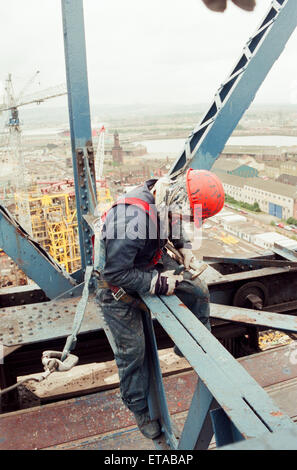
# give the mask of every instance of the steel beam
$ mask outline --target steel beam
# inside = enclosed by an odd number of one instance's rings
[[[234,264],[240,267],[245,267],[253,269],[253,268],[276,267],[292,268],[297,269],[297,257],[295,262],[286,260],[263,259],[259,258],[255,259],[249,258],[237,258],[223,257],[203,256],[203,260],[207,262],[215,263],[230,264]]]
[[[92,234],[89,226],[83,216],[94,210],[96,196],[95,181],[94,154],[92,144],[92,136],[90,114],[86,52],[84,24],[83,4],[82,0],[62,0],[62,9],[67,86],[72,155],[76,200],[77,213],[81,259],[82,269],[84,270],[86,266],[92,264],[92,247],[91,238]]]
[[[49,254],[36,242],[28,235],[6,209],[0,206],[0,246],[7,255],[12,258],[24,273],[37,284],[45,293],[48,298],[52,299],[74,288],[77,284],[74,278],[61,268]]]
[[[239,60],[234,67],[230,75],[218,89],[213,102],[201,121],[190,135],[187,141],[183,152],[173,165],[169,172],[170,175],[182,168],[206,169],[210,170],[215,161],[219,156],[228,140],[241,118],[252,102],[257,92],[273,65],[282,52],[287,42],[297,25],[297,17],[296,0],[274,0],[267,14],[257,30],[248,41]]]
[[[212,395],[226,412],[229,418],[242,436],[246,439],[259,436],[266,432],[272,432],[292,426],[292,421],[282,412],[276,406],[263,390],[247,373],[190,311],[174,296],[163,296],[159,298],[155,296],[141,295],[143,300],[160,323],[182,352]],[[192,428],[189,432],[196,432]]]
[[[224,446],[219,448],[220,451],[231,451],[229,450],[237,451],[244,450],[248,451],[255,450],[259,450],[263,451],[268,450],[297,450],[297,425],[287,430],[283,430],[273,434],[267,433],[257,439],[253,439],[237,443]]]
[[[297,332],[297,317],[293,315],[287,315],[270,312],[266,312],[262,310],[258,310],[242,308],[211,303],[210,306],[210,316],[213,318],[217,318],[223,320],[247,324],[257,326],[264,326],[268,328],[283,331]]]
[[[11,346],[31,344],[52,339],[56,339],[71,335],[73,320],[79,304],[79,297],[71,299],[62,299],[41,303],[31,305],[12,307],[5,309],[1,309],[0,316],[1,329],[0,334],[0,342],[7,346]],[[94,298],[90,298],[80,330],[81,333],[99,330],[102,327],[101,320],[98,314],[98,307],[95,302]]]

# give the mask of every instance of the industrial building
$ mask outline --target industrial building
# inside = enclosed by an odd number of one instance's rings
[[[213,166],[213,171],[221,171],[228,174],[245,178],[249,178],[258,177],[259,172],[256,168],[250,165],[245,163],[241,163],[231,159],[227,159],[220,157]]]
[[[291,217],[297,218],[297,191],[294,186],[269,180],[265,180],[261,178],[246,178],[229,174],[219,171],[216,172],[221,177],[226,194],[238,201],[244,202],[252,205],[257,202],[261,210],[266,213],[285,220]]]
[[[245,230],[246,219],[243,214],[222,213],[224,191],[238,201],[257,202],[263,212],[280,218],[297,217],[296,187],[255,177],[247,164],[225,171],[211,170],[229,138],[297,26],[296,0],[274,0],[254,33],[249,37],[240,57],[216,93],[209,107],[186,141],[180,155],[166,170],[166,191],[160,182],[138,186],[151,202],[158,185],[162,188],[161,206],[168,203],[169,185],[178,203],[183,196],[190,205],[191,214],[187,221],[195,220],[195,202],[203,195],[205,220],[212,201],[216,221],[230,230],[238,224],[250,239],[256,240],[258,249],[247,256],[233,255],[229,236],[229,256],[209,251],[202,259],[194,256],[189,247],[172,246],[167,240],[161,250],[160,232],[155,240],[158,249],[149,251],[148,264],[141,259],[142,269],[134,262],[143,248],[136,246],[140,238],[127,239],[129,247],[103,258],[111,244],[120,244],[112,237],[105,243],[102,233],[107,216],[98,207],[101,197],[109,206],[112,202],[102,177],[104,158],[104,132],[99,137],[97,150],[93,148],[86,53],[83,0],[62,0],[63,35],[70,129],[73,176],[73,191],[51,191],[35,197],[27,191],[24,162],[20,153],[16,195],[17,219],[5,205],[0,204],[0,247],[33,282],[29,284],[0,290],[0,450],[102,450],[95,455],[104,464],[123,463],[116,454],[119,450],[132,451],[145,465],[158,455],[158,462],[176,464],[175,458],[191,456],[195,467],[206,450],[297,450],[296,380],[297,244],[274,235]],[[117,200],[116,204],[139,209],[146,222],[153,221],[156,229],[161,211],[152,215],[150,204],[133,193]],[[134,409],[122,405],[127,381],[137,399],[141,387],[146,384],[145,404]],[[132,286],[107,280],[106,259],[115,263],[110,275],[135,275]],[[18,102],[11,102],[6,109],[11,113],[10,132],[16,139],[19,135]],[[227,8],[226,0],[203,0],[199,5],[220,12]],[[162,277],[160,263],[164,258],[173,254],[175,268]],[[116,132],[113,150],[114,163],[122,164],[123,150]],[[232,0],[235,9],[254,10],[255,0]],[[264,347],[261,339],[272,332],[284,340]],[[182,301],[177,290],[183,283],[191,290],[187,300]],[[158,425],[158,434],[145,434],[143,428],[152,424]],[[50,255],[41,243],[52,239],[55,249]],[[205,313],[209,326],[193,314],[195,309]],[[121,339],[112,322],[124,325]],[[219,457],[230,459],[230,453],[222,452]],[[119,357],[128,361],[123,363],[119,374]],[[142,373],[135,384],[136,369]]]

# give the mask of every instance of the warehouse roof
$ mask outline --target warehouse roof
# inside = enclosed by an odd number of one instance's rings
[[[239,187],[244,187],[245,183],[246,185],[247,180],[253,179],[255,178],[246,178],[227,173],[222,170],[212,168],[214,169],[210,170],[212,171],[218,176],[222,183],[223,183]]]
[[[228,159],[220,157],[220,158],[217,159],[213,166],[213,170],[221,170],[225,172],[232,171],[243,165],[236,160],[232,159]]]
[[[263,191],[284,196],[293,198],[297,198],[297,191],[295,186],[290,185],[282,183],[272,180],[264,180],[260,178],[257,177],[253,178],[246,179],[246,182],[245,186],[263,190]]]
[[[224,172],[220,170],[213,170],[215,174],[219,177],[223,184],[226,184],[242,188],[245,187],[249,187],[259,189],[270,193],[292,198],[297,200],[297,189],[295,186],[278,182],[273,180],[265,180],[261,178],[257,177],[251,178],[246,178],[229,174]]]

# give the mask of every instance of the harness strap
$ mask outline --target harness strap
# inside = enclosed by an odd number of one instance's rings
[[[111,290],[113,294],[113,296],[117,301],[120,300],[125,303],[135,308],[139,308],[144,311],[148,312],[149,311],[145,304],[139,299],[135,298],[124,291],[124,289],[112,285],[106,281],[99,279],[98,282],[98,287],[101,288],[107,288]],[[119,294],[120,291],[120,296]]]
[[[120,204],[134,205],[142,209],[146,213],[147,213],[156,226],[159,234],[158,226],[157,215],[154,210],[152,205],[145,201],[139,198],[131,197],[123,198],[116,201],[111,207],[111,208],[102,215],[102,222],[105,222],[108,211],[112,208]],[[152,260],[147,267],[153,266],[158,263],[162,256],[162,249],[160,249],[160,240],[158,234],[158,241],[159,247],[154,256]]]

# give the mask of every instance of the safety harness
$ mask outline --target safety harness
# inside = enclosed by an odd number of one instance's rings
[[[144,211],[148,215],[155,225],[157,229],[158,247],[155,254],[150,262],[147,266],[147,268],[152,267],[158,263],[162,255],[162,250],[160,247],[160,239],[158,221],[157,216],[151,204],[139,198],[131,197],[123,198],[118,200],[113,204],[109,210],[104,213],[101,217],[102,224],[106,221],[107,214],[110,210],[118,205],[124,204],[127,205],[133,205],[138,207]],[[112,292],[113,298],[117,301],[121,300],[121,301],[135,307],[137,307],[147,311],[147,308],[141,300],[134,297],[126,293],[126,291],[121,287],[115,286],[101,279],[100,272],[102,268],[102,264],[97,277],[98,277],[98,287],[105,288],[109,288]],[[93,248],[94,246],[94,237],[93,239]],[[96,265],[94,268],[96,273]],[[95,247],[94,250],[95,253]]]

